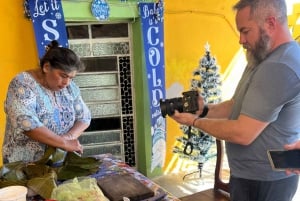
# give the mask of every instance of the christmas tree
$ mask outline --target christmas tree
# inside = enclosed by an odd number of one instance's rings
[[[221,100],[221,80],[219,72],[219,68],[216,63],[216,58],[211,56],[209,43],[205,44],[205,54],[200,60],[199,65],[193,73],[193,77],[191,81],[191,90],[195,90],[199,91],[204,100],[205,104],[214,103],[219,103]],[[199,129],[190,126],[182,125],[180,127],[184,135],[176,139],[180,142],[180,146],[174,146],[173,153],[179,154],[179,158],[187,159],[198,162],[198,167],[201,178],[203,164],[212,157],[216,155],[216,153],[212,154],[208,154],[211,147],[215,142],[215,138],[206,133]]]

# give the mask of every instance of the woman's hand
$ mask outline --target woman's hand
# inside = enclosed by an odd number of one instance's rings
[[[69,152],[74,152],[74,151],[79,153],[82,154],[83,152],[83,147],[80,143],[79,140],[75,139],[71,140],[67,140],[65,139],[64,147],[63,149]]]
[[[28,131],[25,132],[26,135],[31,138],[41,143],[49,145],[53,147],[61,148],[67,151],[71,152],[75,151],[79,153],[83,153],[83,148],[78,139],[73,135],[71,136],[66,134],[62,135],[58,135],[54,133],[47,128],[45,127],[39,127],[32,130]]]

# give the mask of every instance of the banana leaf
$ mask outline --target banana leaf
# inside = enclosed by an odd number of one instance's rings
[[[10,180],[0,179],[0,188],[2,188],[10,186],[18,185],[22,186],[26,186],[27,182],[27,180]]]
[[[68,153],[65,160],[64,165],[65,166],[77,166],[83,169],[90,169],[99,168],[99,167],[102,162],[100,160],[96,159],[93,157],[81,157],[76,154],[72,152],[68,152]]]
[[[27,178],[23,171],[23,168],[27,165],[21,162],[12,162],[14,163],[9,163],[4,165],[0,170],[0,178],[3,179],[15,181],[19,181],[26,180]]]
[[[27,166],[23,168],[23,171],[25,175],[26,175],[28,179],[31,179],[37,177],[42,177],[50,172],[51,172],[55,171],[51,167],[47,165],[37,164],[28,164]]]
[[[59,168],[57,172],[57,176],[58,180],[65,180],[72,179],[76,177],[86,176],[91,175],[95,173],[99,170],[99,167],[102,162],[92,157],[81,157],[76,154],[72,152],[68,152],[68,153],[65,159],[64,165],[60,168]]]
[[[68,180],[74,178],[74,176],[79,177],[91,175],[93,172],[91,170],[87,169],[83,169],[79,167],[75,166],[70,166],[66,167],[62,167],[58,172],[58,176],[57,174],[58,180]]]
[[[46,199],[47,199],[51,198],[51,194],[53,190],[53,189],[57,187],[56,180],[56,173],[53,171],[52,171],[40,177],[35,177],[29,180],[28,179],[27,186],[29,188],[33,191],[38,194],[42,197]]]
[[[49,146],[46,150],[43,157],[39,160],[34,163],[37,164],[43,164],[43,165],[48,163],[51,157],[54,153],[56,150],[56,148],[52,147]]]
[[[25,186],[29,188],[41,196],[45,199],[50,198],[51,192],[56,186],[58,180],[66,180],[76,178],[74,177],[88,176],[97,172],[102,161],[99,160],[92,157],[81,157],[71,152],[66,153],[62,150],[58,150],[50,146],[45,152],[43,158],[33,163],[16,162],[4,164],[0,169],[0,188],[15,185],[20,185]],[[60,167],[54,167],[51,165],[59,163],[63,161]]]
[[[61,149],[52,147],[49,146],[46,150],[44,154],[43,158],[38,161],[34,162],[37,164],[46,164],[50,166],[57,166],[63,164],[64,161],[67,154],[67,152]]]
[[[5,174],[0,178],[0,188],[14,185],[18,185],[25,186],[29,188],[35,192],[35,193],[40,195],[45,198],[50,198],[45,196],[50,196],[53,189],[56,185],[56,180],[57,176],[55,170],[46,165],[36,164],[17,163],[19,164],[15,166],[12,166],[12,162],[4,165],[2,169]],[[22,173],[22,179],[19,178]],[[9,165],[10,171],[7,170]],[[12,168],[15,167],[15,169]]]

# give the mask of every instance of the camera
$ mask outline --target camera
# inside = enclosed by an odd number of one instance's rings
[[[174,114],[175,110],[178,110],[181,114],[182,112],[195,113],[198,109],[198,99],[199,95],[198,91],[194,90],[190,90],[192,91],[186,91],[182,93],[183,96],[170,99],[166,99],[164,100],[160,99],[160,107],[162,115],[165,119],[166,115],[168,115],[170,116]]]

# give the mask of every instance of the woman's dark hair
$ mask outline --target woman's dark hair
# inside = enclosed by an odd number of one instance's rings
[[[52,68],[63,70],[65,72],[77,71],[80,72],[84,71],[85,67],[83,63],[77,55],[70,49],[64,47],[60,47],[58,42],[54,39],[46,48],[46,52],[44,56],[40,59],[40,65],[41,69],[45,63],[49,62]]]

